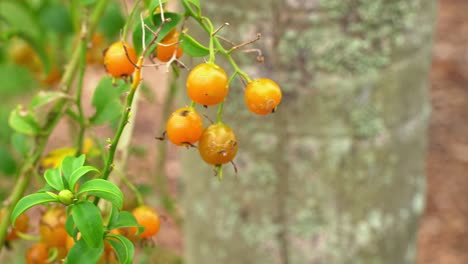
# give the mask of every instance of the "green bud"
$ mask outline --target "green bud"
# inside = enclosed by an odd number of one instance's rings
[[[69,190],[63,190],[59,192],[58,197],[60,202],[66,205],[68,205],[72,203],[74,199],[74,194]]]

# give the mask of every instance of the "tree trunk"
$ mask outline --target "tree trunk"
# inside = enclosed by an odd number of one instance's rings
[[[194,150],[183,153],[186,250],[188,264],[224,264],[387,263],[391,264],[414,263],[416,234],[424,200],[426,129],[430,111],[427,79],[431,53],[432,30],[435,14],[435,0],[278,0],[248,1],[209,0],[202,3],[207,16],[214,17],[215,27],[225,22],[231,23],[218,34],[239,42],[252,39],[257,31],[262,33],[262,40],[252,46],[262,48],[266,63],[257,65],[252,54],[236,54],[236,60],[241,61],[244,69],[254,77],[269,77],[278,82],[284,90],[283,100],[276,113],[266,116],[256,116],[247,110],[243,102],[242,83],[234,82],[226,102],[224,121],[238,134],[239,151],[236,161],[240,172],[236,179],[229,166],[225,166],[223,182],[217,181],[209,165],[205,165]],[[227,69],[232,70],[221,60],[216,61]]]

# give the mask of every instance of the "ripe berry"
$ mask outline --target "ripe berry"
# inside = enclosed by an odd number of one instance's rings
[[[193,144],[198,141],[202,133],[203,129],[203,122],[201,116],[192,108],[188,107],[184,107],[178,109],[172,113],[167,122],[166,127],[166,132],[170,141],[175,144],[179,146],[185,144]]]
[[[26,263],[29,264],[46,264],[49,262],[47,262],[49,255],[49,249],[47,245],[43,243],[40,242],[36,244],[29,248],[26,254]]]
[[[108,73],[112,76],[118,78],[124,78],[130,76],[134,72],[135,68],[134,64],[137,60],[136,54],[133,48],[127,44],[124,44],[120,41],[112,44],[104,53],[104,65]],[[128,53],[126,55],[125,49]]]
[[[196,103],[208,106],[217,104],[223,101],[228,93],[228,77],[225,71],[217,65],[213,63],[204,63],[196,66],[189,74],[186,81],[187,92],[190,98]]]
[[[51,207],[45,212],[41,218],[40,223],[39,229],[41,237],[41,241],[45,244],[50,247],[62,247],[66,246],[66,242],[68,235],[65,228],[66,217],[66,213],[64,207],[60,206],[55,207]]]
[[[158,43],[156,50],[156,55],[159,60],[163,62],[168,62],[172,57],[175,52],[176,54],[176,58],[180,58],[183,54],[183,52],[179,45],[180,44],[176,44],[179,40],[179,32],[175,29],[170,32],[165,37],[161,42],[162,43]]]
[[[217,123],[207,127],[204,131],[199,141],[198,148],[200,154],[203,160],[209,164],[218,165],[223,164],[229,162],[233,160],[237,153],[238,147],[237,139],[234,133],[230,127],[221,123]]]
[[[144,206],[139,206],[132,211],[133,216],[135,217],[139,225],[140,225],[146,228],[140,235],[139,233],[139,238],[149,238],[157,234],[160,228],[160,220],[158,215],[156,211],[150,207]],[[131,228],[131,234],[135,234],[137,230],[136,226]]]
[[[261,115],[265,115],[275,111],[276,107],[278,106],[281,101],[282,95],[280,88],[275,82],[269,79],[265,78],[261,78],[251,81],[246,87],[244,96],[245,102],[249,110],[254,113]]]
[[[29,217],[24,213],[23,213],[15,220],[14,229],[13,227],[9,227],[6,239],[6,241],[11,241],[17,239],[19,237],[17,233],[18,232],[24,233],[28,231],[29,227]],[[6,209],[4,207],[0,212],[0,218],[1,220],[3,216]]]

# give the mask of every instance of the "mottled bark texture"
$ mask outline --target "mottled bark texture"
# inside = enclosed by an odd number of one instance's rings
[[[277,0],[249,1],[203,0],[204,11],[214,18],[215,26],[228,21],[231,25],[219,33],[238,42],[253,38],[256,32],[262,33],[263,39],[255,45],[263,50],[265,57],[264,65],[255,64],[254,55],[239,54],[236,58],[253,77],[271,77],[284,88],[284,99],[276,113],[265,117],[252,115],[244,106],[241,82],[233,83],[225,108],[224,121],[234,129],[239,137],[239,153],[236,160],[240,174],[236,179],[230,167],[226,166],[223,182],[217,181],[210,167],[202,162],[195,151],[183,153],[184,195],[187,264],[223,264],[386,263],[393,264],[414,263],[416,230],[424,202],[424,168],[427,122],[430,111],[427,80],[435,9],[435,0]],[[230,70],[223,60],[216,61]]]

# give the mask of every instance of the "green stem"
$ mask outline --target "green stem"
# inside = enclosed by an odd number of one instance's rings
[[[222,123],[222,116],[224,103],[224,99],[219,105],[218,107],[217,114],[217,121],[218,123]]]
[[[61,99],[57,101],[48,115],[47,122],[44,127],[44,133],[36,137],[35,147],[31,155],[27,158],[18,172],[18,178],[13,190],[7,200],[6,210],[4,212],[3,217],[0,221],[0,251],[3,247],[10,221],[11,212],[23,195],[29,183],[33,170],[35,169],[43,151],[53,130],[58,122],[64,114],[68,99]],[[69,94],[79,62],[80,49],[76,49],[72,55],[64,74],[61,79],[62,89]],[[107,5],[109,0],[100,0],[97,4],[90,20],[90,26],[88,30],[88,34],[92,34],[96,28],[97,24],[103,13]],[[80,42],[84,41],[82,38]]]
[[[127,97],[126,103],[118,127],[115,135],[111,143],[108,156],[105,167],[103,172],[102,179],[107,180],[112,170],[113,166],[114,157],[116,152],[117,146],[123,131],[128,122],[129,117],[131,112],[131,107],[133,100],[135,94],[137,89],[132,87]]]
[[[77,151],[75,155],[78,156],[83,152],[83,148],[84,136],[86,128],[86,120],[83,109],[82,104],[82,94],[84,78],[86,63],[86,53],[87,49],[86,45],[88,38],[85,37],[80,46],[80,59],[79,72],[77,88],[76,93],[76,97],[75,101],[78,111],[79,129],[76,146],[77,146]]]
[[[210,62],[212,59],[212,51],[214,54],[214,47],[211,47],[211,41],[216,47],[218,52],[224,55],[227,59],[237,74],[238,74],[248,82],[252,81],[247,73],[240,69],[238,65],[234,60],[230,52],[224,48],[217,37],[212,35],[213,31],[213,27],[211,21],[207,18],[195,13],[186,1],[181,1],[185,9],[187,15],[193,17],[198,23],[206,32],[210,34]],[[205,20],[208,24],[204,23]]]
[[[123,183],[134,193],[137,200],[138,206],[140,206],[144,205],[144,201],[140,192],[133,183],[129,180],[127,178],[120,170],[119,172],[120,178]]]
[[[130,24],[131,24],[135,13],[138,8],[139,5],[141,0],[136,0],[136,1],[128,17],[123,29],[122,38],[126,40],[128,28]]]

